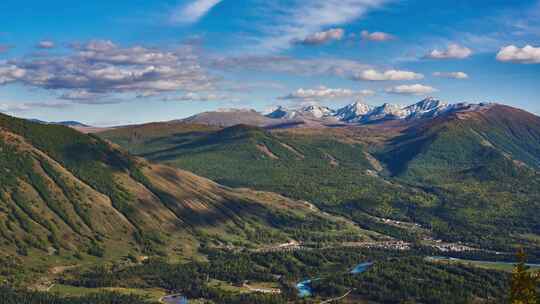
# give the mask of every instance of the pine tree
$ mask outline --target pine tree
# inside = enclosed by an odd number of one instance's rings
[[[530,272],[529,268],[526,264],[526,255],[523,249],[520,249],[517,254],[517,258],[518,262],[515,266],[512,274],[510,296],[510,304],[540,304],[540,299],[537,293],[537,286],[540,281],[540,274]]]

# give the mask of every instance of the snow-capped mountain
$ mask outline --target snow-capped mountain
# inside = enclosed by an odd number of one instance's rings
[[[287,109],[283,106],[279,106],[274,110],[267,114],[266,113],[266,117],[272,118],[289,119],[289,120],[299,118],[311,118],[322,119],[328,117],[334,117],[335,111],[325,106],[317,105],[315,104],[292,110]]]
[[[448,105],[436,99],[430,97],[412,105],[403,107],[399,105],[386,103],[380,106],[371,108],[371,110],[359,115],[349,117],[349,118],[344,121],[351,122],[368,122],[384,120],[409,119],[435,117],[443,113],[448,109]],[[341,109],[347,108],[347,106]]]
[[[373,110],[373,106],[365,104],[361,102],[357,101],[337,110],[335,113],[335,117],[342,121],[352,122],[357,118],[365,115]]]
[[[300,112],[300,114],[305,115],[312,116],[315,118],[322,118],[332,116],[334,116],[335,111],[325,106],[315,105],[311,105],[304,107]]]
[[[426,118],[433,118],[450,112],[475,111],[489,105],[485,103],[475,104],[466,103],[448,104],[432,97],[428,97],[412,105],[406,106],[402,106],[395,104],[386,103],[380,106],[371,106],[358,101],[345,106],[336,110],[333,110],[327,107],[318,105],[312,105],[293,110],[289,110],[281,106],[265,116],[270,118],[287,119],[313,118],[320,119],[325,119],[332,118],[336,120],[348,123],[365,123],[390,120],[406,120]]]
[[[417,103],[404,108],[405,114],[407,119],[416,118],[422,118],[435,117],[449,109],[449,105],[436,99],[429,97]]]
[[[374,108],[374,109],[358,119],[359,122],[363,121],[367,122],[383,120],[402,119],[406,117],[406,112],[400,105],[386,103],[382,105]]]

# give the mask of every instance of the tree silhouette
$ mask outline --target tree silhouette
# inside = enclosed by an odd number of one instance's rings
[[[523,249],[520,249],[516,255],[518,262],[515,266],[512,274],[510,296],[510,304],[536,304],[540,303],[540,299],[537,293],[537,287],[540,280],[540,273],[534,273],[529,271],[529,268],[526,264],[527,257]]]

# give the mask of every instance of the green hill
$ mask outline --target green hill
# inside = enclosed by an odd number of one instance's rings
[[[430,180],[430,173],[457,173],[467,170],[488,166],[491,161],[499,163],[502,158],[513,161],[518,167],[527,167],[536,171],[540,166],[540,118],[524,111],[500,105],[496,105],[484,111],[465,113],[459,113],[429,121],[409,129],[404,134],[393,139],[385,150],[378,154],[387,163],[389,168],[394,175],[403,175]]]
[[[476,242],[482,243],[491,236],[500,234],[499,243],[507,239],[504,234],[515,236],[517,241],[523,244],[529,243],[527,238],[519,239],[523,235],[539,233],[540,222],[532,215],[540,210],[540,177],[538,170],[540,155],[540,118],[523,111],[504,106],[496,105],[484,111],[456,114],[416,126],[408,130],[402,135],[393,139],[389,143],[377,156],[385,163],[396,180],[413,186],[422,187],[440,198],[440,202],[435,210],[429,211],[439,218],[434,224],[434,228],[441,234],[450,237],[468,236]]]
[[[308,205],[271,193],[225,187],[185,171],[159,165],[152,165],[130,155],[94,136],[83,134],[63,126],[38,124],[0,114],[0,228],[0,246],[3,255],[15,254],[36,265],[41,265],[91,262],[97,258],[114,259],[127,255],[160,255],[178,259],[201,256],[200,248],[229,246],[257,247],[286,242],[291,239],[323,242],[369,238],[362,230],[343,220],[320,212]]]
[[[409,231],[400,227],[382,224],[375,218],[388,218],[420,224],[431,232],[434,237],[452,241],[465,241],[481,247],[511,250],[517,243],[534,248],[540,247],[535,235],[540,234],[540,222],[534,216],[540,207],[540,179],[537,170],[540,157],[540,118],[520,110],[498,105],[494,105],[482,111],[461,112],[409,125],[384,124],[343,128],[269,130],[241,125],[219,130],[206,128],[203,132],[192,132],[193,125],[175,123],[171,132],[153,132],[151,136],[139,136],[151,132],[133,128],[125,128],[102,133],[103,137],[123,145],[131,151],[150,160],[183,168],[230,186],[242,186],[277,192],[286,196],[310,201],[326,211],[346,216],[364,227],[403,238],[411,237]]]
[[[330,136],[315,137],[285,132],[281,133],[270,132],[261,128],[244,125],[239,125],[219,130],[211,129],[195,132],[191,131],[198,126],[186,124],[175,124],[149,128],[128,128],[113,130],[99,135],[123,146],[133,153],[152,161],[171,165],[191,171],[226,185],[247,187],[277,192],[291,197],[329,204],[340,202],[343,195],[353,199],[358,193],[359,187],[368,183],[376,184],[374,176],[380,168],[367,152],[365,145],[358,142],[347,143],[335,140]],[[157,136],[156,131],[161,129],[162,134]]]

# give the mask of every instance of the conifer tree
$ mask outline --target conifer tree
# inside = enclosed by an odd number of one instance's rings
[[[516,264],[512,273],[510,296],[510,304],[540,304],[540,299],[537,293],[537,288],[540,281],[540,273],[534,273],[529,271],[529,268],[526,264],[526,255],[523,249],[520,249],[517,254],[518,263]]]

